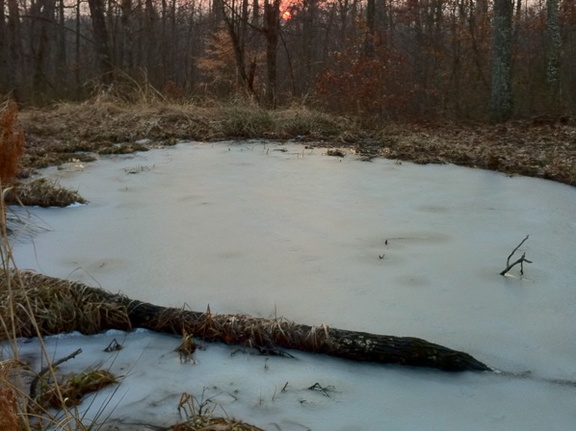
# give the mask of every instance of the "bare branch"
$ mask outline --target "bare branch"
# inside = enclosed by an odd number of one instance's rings
[[[508,264],[506,268],[501,272],[500,271],[500,275],[504,276],[510,269],[518,264],[522,265],[521,266],[521,270],[520,273],[523,274],[523,264],[524,262],[528,263],[532,263],[533,262],[525,258],[525,253],[523,253],[523,254],[520,259],[519,259],[511,264]]]
[[[518,245],[511,253],[508,257],[507,260],[507,265],[510,265],[510,260],[511,258],[514,254],[522,245],[529,237],[529,235],[526,235],[526,236]]]
[[[34,378],[31,383],[29,391],[29,398],[30,402],[35,401],[37,393],[37,387],[40,380],[43,376],[45,374],[49,371],[55,369],[59,365],[69,360],[74,358],[81,353],[82,353],[82,349],[78,349],[70,354],[50,364],[42,369],[38,373]]]

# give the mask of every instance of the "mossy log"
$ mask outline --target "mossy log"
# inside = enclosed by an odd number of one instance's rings
[[[11,276],[11,296],[5,286],[8,277],[0,278],[0,312],[5,317],[8,310],[10,298],[20,304],[32,303],[35,320],[44,335],[75,330],[88,334],[110,329],[128,330],[139,327],[159,332],[174,334],[191,334],[204,340],[255,347],[262,351],[277,352],[279,348],[292,349],[329,355],[352,360],[420,367],[429,367],[447,371],[485,371],[491,369],[470,355],[419,338],[382,335],[331,328],[325,325],[313,326],[298,324],[282,318],[268,319],[232,314],[214,314],[209,310],[202,312],[160,306],[132,299],[120,294],[115,294],[79,283],[29,272],[20,272],[15,276]],[[22,315],[17,317],[16,334],[23,336],[33,336],[37,334],[25,311],[21,311]]]

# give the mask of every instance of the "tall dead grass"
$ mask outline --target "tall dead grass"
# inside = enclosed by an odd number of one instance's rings
[[[0,332],[4,332],[10,342],[12,357],[8,359],[3,358],[3,353],[0,349],[0,430],[11,430],[18,431],[30,429],[23,416],[27,403],[13,377],[12,370],[19,367],[18,353],[16,345],[14,312],[16,305],[13,300],[8,302],[5,313],[0,313]],[[8,232],[4,198],[6,191],[2,186],[2,181],[0,181],[0,254],[1,266],[0,270],[4,275],[10,267],[12,260],[12,251],[8,238]],[[0,290],[11,299],[13,291],[12,279]],[[8,165],[7,158],[0,153],[0,159],[4,163],[0,167],[7,168],[1,172],[7,174],[7,169],[12,167]],[[0,141],[0,145],[4,151],[3,145],[5,141]],[[5,110],[2,114],[2,120],[5,120]],[[6,136],[4,128],[1,135]]]
[[[0,105],[0,179],[2,183],[6,184],[12,181],[16,176],[18,172],[18,163],[24,150],[24,133],[18,119],[18,108],[15,102],[10,100]]]
[[[24,431],[39,430],[86,431],[90,428],[84,425],[77,411],[68,406],[69,389],[61,384],[56,368],[58,361],[53,362],[53,358],[49,355],[43,341],[41,325],[34,309],[35,296],[42,293],[42,285],[36,291],[25,289],[25,282],[15,264],[8,234],[5,200],[6,191],[0,183],[0,341],[4,343],[0,348],[0,431]],[[20,361],[18,339],[23,333],[22,326],[27,328],[27,335],[37,337],[43,359],[48,366],[37,372],[33,372],[25,363]],[[45,391],[50,391],[50,405],[48,405],[42,394],[34,395],[35,390],[30,380],[31,375],[36,382],[41,381]],[[49,408],[58,408],[58,413],[54,414]],[[74,387],[74,394],[80,393],[81,389]]]

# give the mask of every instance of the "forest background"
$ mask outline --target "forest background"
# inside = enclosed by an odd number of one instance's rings
[[[0,0],[0,94],[9,95],[24,104],[40,105],[58,101],[81,101],[100,91],[122,92],[123,86],[144,82],[159,90],[167,99],[177,102],[247,98],[261,106],[269,108],[300,104],[334,114],[356,116],[368,122],[385,120],[408,121],[504,121],[512,118],[531,119],[543,116],[565,122],[576,110],[576,4],[573,0],[494,0],[300,0],[292,2],[285,0]]]
[[[341,157],[353,152],[365,160],[380,157],[424,163],[451,163],[543,178],[576,186],[576,73],[576,4],[575,0],[315,0],[19,0],[0,0],[0,182],[16,192],[16,202],[35,205],[48,195],[43,178],[27,182],[41,168],[70,162],[81,163],[97,160],[100,154],[128,153],[189,140],[204,141],[261,138],[300,142],[307,146],[346,147],[350,151],[325,153]],[[14,398],[10,417],[17,418],[17,406]],[[14,186],[14,178],[25,181]]]

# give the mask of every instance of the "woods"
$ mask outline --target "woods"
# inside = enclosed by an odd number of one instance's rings
[[[175,102],[208,97],[222,101],[244,96],[268,108],[302,102],[330,112],[381,120],[505,120],[512,117],[527,118],[543,115],[572,115],[576,107],[576,79],[572,74],[576,44],[576,6],[569,0],[540,0],[535,2],[471,0],[311,0],[296,1],[259,0],[34,0],[24,3],[13,0],[0,0],[0,95],[8,95],[24,103],[43,103],[55,100],[81,100],[103,89],[126,93],[126,86],[149,84]]]

